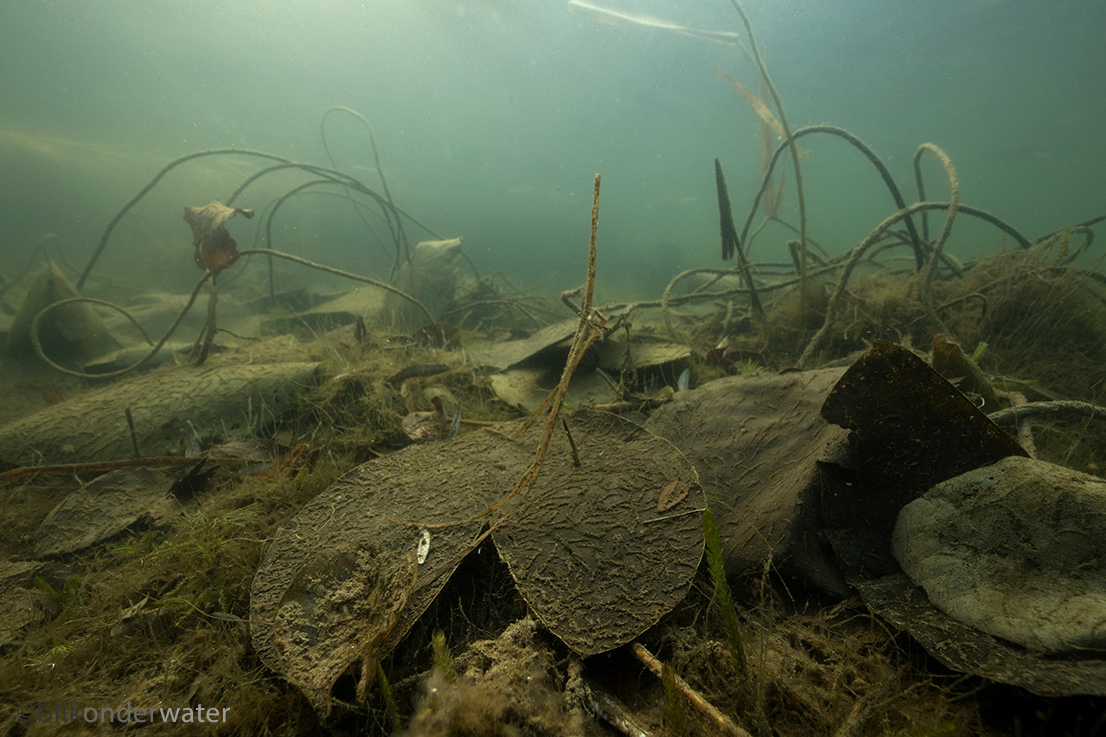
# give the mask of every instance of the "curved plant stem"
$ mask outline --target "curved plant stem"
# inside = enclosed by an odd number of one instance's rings
[[[366,117],[352,108],[341,105],[336,105],[327,109],[319,122],[319,132],[323,140],[323,147],[326,151],[326,157],[330,162],[332,168],[337,169],[337,165],[331,152],[330,142],[326,142],[326,116],[332,113],[347,113],[353,116],[365,126],[365,131],[368,135],[368,144],[373,150],[373,161],[376,166],[376,172],[380,178],[380,185],[384,190],[384,197],[392,210],[396,210],[396,204],[388,187],[388,181],[384,175],[384,167],[380,166],[380,153],[376,145],[376,137],[373,133],[373,127]],[[409,261],[411,256],[407,251],[407,236],[404,230],[403,218],[396,217],[394,227],[385,209],[385,216],[388,221],[388,225],[393,231],[396,241],[396,260],[392,268],[393,277],[399,268],[400,254]],[[348,189],[346,189],[346,197],[353,201]],[[358,214],[364,221],[364,215]],[[369,226],[366,220],[365,227]]]
[[[740,276],[733,269],[693,269],[678,274],[668,284],[662,294],[660,301],[660,308],[663,322],[668,334],[673,340],[687,345],[691,345],[691,340],[686,336],[681,334],[672,323],[669,310],[670,295],[675,285],[684,279],[694,275],[705,273],[714,274],[722,274]]]
[[[1067,230],[1072,235],[1079,234],[1084,236],[1084,241],[1077,249],[1071,250],[1067,256],[1060,259],[1061,264],[1069,264],[1076,260],[1089,249],[1093,242],[1094,238],[1094,232],[1092,228],[1084,226],[1076,226]]]
[[[925,201],[925,188],[920,163],[921,158],[926,149],[919,147],[914,156],[912,162],[918,201]],[[927,243],[929,240],[929,233],[927,212],[921,213],[922,229],[922,235]]]
[[[94,298],[78,297],[59,301],[45,307],[33,318],[30,328],[30,335],[33,347],[39,358],[52,368],[64,374],[87,379],[111,379],[124,375],[144,365],[155,356],[177,329],[196,300],[201,288],[214,275],[207,270],[194,287],[187,302],[171,325],[150,351],[131,366],[111,372],[99,374],[92,374],[71,370],[58,365],[45,355],[39,337],[39,325],[43,315],[56,308],[67,304],[86,302],[107,306],[121,312],[137,325],[134,319],[120,307]],[[144,330],[139,327],[149,343],[149,340]]]
[[[982,220],[994,226],[1017,242],[1021,248],[1026,249],[1033,247],[1031,243],[1021,232],[989,212],[968,205],[958,204],[957,211],[961,214],[968,215]],[[915,203],[920,206],[917,211],[947,209],[950,203],[938,202]],[[951,262],[945,261],[946,265]]]
[[[854,248],[842,271],[834,291],[829,299],[823,324],[809,342],[800,357],[798,363],[799,368],[807,368],[813,358],[823,346],[836,319],[838,307],[845,293],[848,280],[853,270],[867,250],[876,243],[891,226],[912,214],[926,209],[949,208],[949,203],[915,203],[891,215],[884,220],[859,244]]]
[[[406,218],[437,238],[442,238],[408,213],[393,204],[389,193],[382,196],[355,178],[333,169],[295,162],[283,157],[252,149],[222,148],[196,152],[178,158],[165,165],[109,222],[93,254],[74,286],[80,290],[106,247],[115,228],[123,218],[162,178],[179,165],[203,157],[218,155],[239,155],[256,157],[278,162],[275,166],[267,167],[246,178],[231,194],[224,203],[230,206],[241,193],[251,184],[267,174],[286,169],[298,169],[361,193],[375,200],[380,207],[389,226],[398,250],[405,238],[401,220]]]
[[[347,190],[352,190],[365,195],[376,202],[382,213],[381,217],[387,226],[395,248],[393,256],[393,272],[401,261],[407,258],[405,251],[406,236],[400,221],[405,218],[435,238],[440,240],[444,237],[413,216],[355,178],[335,169],[288,161],[258,171],[245,179],[228,197],[225,204],[231,205],[249,185],[267,175],[285,169],[296,169],[320,177],[309,184],[338,184]],[[304,185],[299,185],[277,201],[281,205],[289,196],[304,190]],[[468,260],[467,255],[461,254]]]
[[[1004,409],[988,414],[988,418],[1000,426],[1009,427],[1030,419],[1048,422],[1059,420],[1073,420],[1084,418],[1101,421],[1106,419],[1106,408],[1081,401],[1064,400],[1049,402],[1034,402]]]
[[[283,259],[339,276],[371,285],[396,295],[414,304],[424,315],[430,323],[436,323],[435,318],[421,301],[397,288],[383,282],[320,264],[286,253],[269,249],[248,249],[239,252],[240,256],[257,255],[264,255]]]
[[[33,319],[30,328],[31,341],[36,354],[52,368],[67,375],[91,379],[110,379],[124,375],[146,364],[162,347],[176,330],[194,303],[202,286],[214,277],[208,270],[195,285],[187,302],[166,332],[147,354],[134,364],[126,368],[102,374],[92,374],[71,370],[58,365],[45,355],[38,334],[40,321],[45,314],[63,305],[81,302],[100,304],[120,311],[136,324],[135,320],[119,306],[97,299],[82,297],[67,299],[46,306]],[[312,262],[302,258],[270,249],[248,249],[239,252],[240,256],[261,255],[283,259],[342,277],[371,285],[394,294],[414,304],[424,315],[431,324],[437,321],[421,301],[391,285],[366,277]],[[215,333],[214,316],[216,294],[213,287],[208,320],[197,344],[196,352],[201,363],[207,354]],[[146,332],[142,331],[146,341],[150,342]]]
[[[390,192],[381,164],[378,150],[372,126],[364,115],[348,107],[342,106],[333,106],[324,112],[320,121],[320,132],[325,151],[332,168],[337,169],[336,164],[329,148],[325,130],[325,124],[327,116],[335,112],[345,112],[357,118],[365,127],[369,140],[376,168],[379,176],[386,201],[393,211],[397,210]],[[407,253],[407,242],[401,219],[397,215],[393,231],[396,238],[396,260],[393,266],[393,276],[399,267],[401,254],[409,260],[409,253]]]
[[[794,169],[800,222],[799,226],[800,258],[800,315],[805,313],[806,262],[807,244],[807,229],[805,200],[798,153],[795,138],[791,131],[782,102],[759,52],[749,19],[738,0],[729,0],[741,18],[747,33],[750,47],[765,85],[771,94],[782,126],[786,135],[785,143],[789,148]]]
[[[931,210],[950,210],[952,202],[920,202],[901,209],[884,220],[858,245],[851,252],[828,303],[825,318],[822,326],[805,348],[798,362],[800,367],[805,368],[823,345],[836,318],[838,306],[845,292],[848,280],[853,270],[866,251],[879,242],[883,235],[894,223],[908,218],[911,214]],[[958,205],[956,211],[961,214],[979,218],[994,225],[1023,244],[1029,244],[1024,236],[1011,226],[989,213],[966,205]]]
[[[126,214],[167,174],[174,168],[189,161],[206,156],[228,154],[244,155],[265,158],[290,164],[288,159],[263,152],[247,149],[224,148],[200,151],[176,159],[165,166],[114,216],[107,226],[96,249],[75,285],[76,290],[80,290],[106,246],[114,229]]]
[[[949,182],[950,196],[947,216],[942,230],[933,246],[933,251],[921,275],[920,300],[933,322],[940,328],[940,332],[948,334],[947,330],[932,305],[931,287],[937,261],[950,234],[959,203],[959,183],[954,166],[945,152],[934,144],[924,143],[919,147],[919,151],[929,151],[937,156],[945,170]]]
[[[305,190],[318,185],[333,184],[334,180],[328,178],[311,180],[302,184],[298,185],[275,200],[266,216],[264,232],[264,244],[266,248],[272,248],[272,223],[279,208],[291,197]],[[267,261],[269,288],[269,299],[275,299],[275,278],[273,266],[273,256],[269,255]],[[372,230],[367,221],[362,217],[367,229]],[[343,185],[348,197],[349,185]]]
[[[791,137],[793,141],[811,134],[826,134],[840,137],[861,152],[876,169],[891,195],[898,209],[901,210],[907,207],[905,200],[889,170],[874,152],[855,135],[840,127],[829,125],[813,125],[795,130]],[[776,147],[765,171],[761,186],[754,198],[750,212],[745,221],[740,237],[743,243],[759,206],[759,202],[770,185],[775,165],[785,149],[789,148],[787,141]],[[915,256],[916,268],[920,271],[926,262],[924,242],[919,236],[912,218],[906,217],[905,225],[910,235]],[[800,227],[800,237],[802,242],[803,235]]]
[[[673,306],[699,301],[727,298],[742,295],[748,296],[751,292],[746,288],[738,288],[715,292],[698,291],[672,298],[671,293],[676,284],[689,277],[700,274],[708,274],[720,278],[726,276],[741,277],[734,269],[718,269],[704,268],[685,271],[675,276],[666,287],[660,300],[647,301],[607,306],[611,310],[639,309],[659,307],[667,333],[675,341],[690,345],[690,340],[679,332],[672,323],[669,308]],[[800,283],[798,277],[787,280],[760,285],[757,289],[759,294],[766,293],[795,286]],[[835,263],[815,270],[808,275],[815,277],[834,271],[839,267]]]
[[[522,313],[534,323],[536,329],[540,329],[543,325],[527,308],[516,300],[506,299],[494,299],[492,300],[483,300],[471,302],[441,314],[439,318],[443,318],[447,316],[470,311],[474,308],[482,306],[489,306],[504,305],[515,309]],[[457,327],[461,327],[460,322]]]

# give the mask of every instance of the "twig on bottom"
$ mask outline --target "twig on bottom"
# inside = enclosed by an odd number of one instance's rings
[[[753,737],[750,733],[738,726],[728,717],[720,712],[678,675],[673,674],[677,689],[687,698],[689,702],[721,730],[727,734],[737,737]],[[634,642],[631,648],[635,656],[651,671],[661,678],[663,666],[661,662],[644,646],[638,642]]]

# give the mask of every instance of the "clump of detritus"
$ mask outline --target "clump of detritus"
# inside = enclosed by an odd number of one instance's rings
[[[935,734],[967,733],[980,726],[981,719],[974,701],[953,699],[956,681],[945,686],[915,667],[913,656],[900,650],[893,635],[852,601],[815,614],[787,613],[768,602],[745,612],[745,627],[749,634],[745,643],[750,677],[757,685],[758,706],[763,710],[763,723],[734,712],[732,707],[746,699],[744,679],[735,667],[730,644],[721,627],[704,637],[686,630],[674,631],[668,639],[672,667],[709,701],[756,733],[766,728],[779,737],[797,737],[813,734],[898,734],[897,730],[932,728]]]
[[[434,636],[434,665],[423,681],[420,695],[404,735],[430,737],[462,734],[477,737],[512,737],[531,734],[582,734],[581,715],[565,708],[562,695],[563,679],[556,669],[553,652],[537,636],[538,624],[529,617],[510,625],[498,639],[474,642],[457,657],[450,656],[443,637]]]

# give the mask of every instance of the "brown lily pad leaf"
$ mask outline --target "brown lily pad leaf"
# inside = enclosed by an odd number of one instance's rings
[[[770,558],[774,569],[832,597],[849,594],[835,563],[832,552],[821,539],[821,498],[837,486],[823,474],[824,461],[833,457],[846,432],[826,423],[817,412],[842,372],[840,368],[810,371],[725,377],[676,394],[644,423],[646,428],[677,445],[699,472],[703,489],[717,520],[727,575],[733,578],[759,573]],[[666,506],[679,489],[675,488],[665,497],[660,495],[653,504]]]
[[[1106,661],[1101,652],[1088,650],[1083,658],[1043,657],[999,637],[980,631],[949,616],[932,604],[923,588],[915,585],[904,573],[898,572],[881,577],[852,582],[865,603],[874,613],[897,629],[907,632],[941,663],[953,670],[978,675],[1002,683],[1014,685],[1037,694],[1051,696],[1106,695]]]
[[[273,627],[274,641],[284,676],[301,688],[318,710],[329,711],[330,693],[335,683],[352,663],[362,661],[360,691],[375,677],[380,645],[397,625],[415,582],[416,559],[413,550],[401,557],[374,545],[345,543],[337,547],[316,551],[281,599]]]
[[[124,408],[130,407],[141,453],[151,456],[186,454],[188,441],[197,432],[211,438],[252,435],[263,423],[267,427],[294,407],[300,389],[314,382],[318,364],[302,362],[204,367],[187,366],[134,376],[50,407],[0,427],[0,465],[24,466],[115,460],[133,457],[132,436],[125,421],[121,421]]]
[[[223,225],[237,213],[251,219],[254,215],[254,210],[228,207],[217,201],[213,201],[204,207],[184,207],[184,220],[191,225],[195,250],[194,260],[199,268],[217,274],[235,264],[239,256],[235,241]]]
[[[367,463],[346,474],[311,502],[277,534],[254,578],[251,599],[251,620],[277,621],[280,625],[252,627],[253,645],[264,662],[299,686],[319,712],[329,711],[329,685],[346,668],[358,662],[372,661],[390,652],[442,589],[461,560],[481,540],[483,527],[498,518],[494,515],[470,519],[509,492],[532,458],[532,447],[488,432],[476,432],[449,442],[429,443]],[[377,604],[351,606],[346,596],[333,593],[355,585]],[[312,667],[310,656],[324,650],[330,654]],[[441,527],[426,527],[449,522],[458,523]],[[348,617],[340,609],[341,603],[349,609]],[[395,607],[396,596],[404,600]],[[388,572],[399,566],[401,573]]]
[[[538,484],[491,535],[524,598],[542,623],[576,652],[585,656],[607,651],[633,640],[675,606],[685,596],[703,553],[702,511],[706,507],[695,469],[671,443],[616,415],[594,412],[578,412],[570,419],[570,429],[579,449],[580,467],[575,466],[566,440],[551,445]],[[672,482],[690,491],[659,513],[657,498]]]
[[[103,475],[74,491],[47,515],[35,535],[34,548],[36,556],[50,556],[74,553],[111,538],[136,525],[154,525],[171,516],[179,507],[169,495],[173,482],[172,474],[164,469],[137,467],[120,469]]]
[[[493,510],[488,509],[509,495],[533,461],[537,432],[511,441],[516,425],[506,426],[504,433],[476,432],[451,441],[426,444],[370,462],[352,471],[312,501],[278,535],[254,577],[250,619],[275,623],[251,628],[254,647],[265,662],[297,685],[319,711],[329,710],[329,690],[346,668],[361,663],[362,689],[375,671],[375,662],[393,649],[441,590],[462,559],[486,537],[489,528],[522,593],[541,621],[578,653],[592,654],[625,644],[653,624],[685,596],[704,550],[701,522],[703,499],[694,469],[672,445],[622,418],[598,413],[576,413],[569,421],[582,463],[575,467],[565,433],[554,435],[539,480],[530,491]],[[658,514],[658,496],[673,479],[689,488],[688,496]]]

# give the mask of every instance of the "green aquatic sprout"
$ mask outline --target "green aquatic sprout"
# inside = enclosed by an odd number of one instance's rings
[[[402,721],[398,713],[394,696],[388,679],[382,665],[378,660],[377,665],[377,680],[380,685],[381,693],[385,707],[385,718],[391,725],[393,734],[401,731],[402,727]]]
[[[720,539],[712,510],[708,506],[703,515],[703,520],[708,566],[714,591],[714,598],[721,615],[738,675],[743,681],[747,695],[751,697],[752,691],[748,675],[748,667],[745,653],[743,633],[733,604],[732,593],[726,577]]]
[[[677,737],[684,737],[689,734],[684,704],[684,699],[677,686],[675,672],[668,663],[663,663],[662,668],[662,682],[665,694],[666,709],[665,714],[667,733]]]
[[[734,366],[736,374],[742,376],[753,375],[759,372],[762,367],[752,359],[747,359]]]
[[[448,682],[453,683],[457,680],[456,668],[446,640],[446,636],[442,630],[438,629],[433,633],[432,640],[433,660],[436,667],[440,669],[442,673]]]
[[[43,578],[35,576],[32,584],[43,593],[56,605],[59,616],[67,612],[80,601],[80,590],[82,582],[80,576],[73,576],[66,580],[60,590],[55,588]]]

